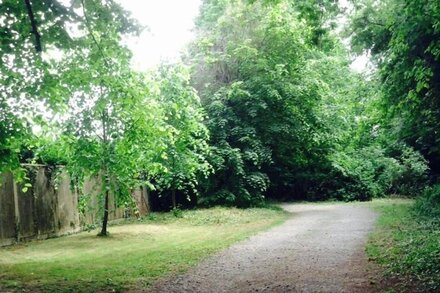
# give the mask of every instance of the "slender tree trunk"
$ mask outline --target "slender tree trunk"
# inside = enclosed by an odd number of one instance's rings
[[[107,120],[108,116],[106,110],[102,114],[103,138],[103,148],[104,150],[102,167],[103,177],[103,188],[105,189],[104,210],[103,218],[102,223],[102,227],[101,231],[97,236],[107,236],[108,234],[107,229],[109,209],[109,196],[110,180],[108,172],[108,159],[109,154],[108,149],[108,143],[107,132],[108,122]]]
[[[99,232],[99,236],[107,236],[107,229],[109,210],[109,192],[110,191],[106,190],[105,195],[104,208],[104,212],[102,224],[102,228],[100,234]]]
[[[173,209],[175,209],[177,208],[176,195],[176,180],[174,172],[175,172],[175,156],[173,153],[172,168],[173,175],[172,186],[172,201]]]
[[[173,209],[176,209],[177,208],[176,195],[176,190],[174,187],[172,190],[172,201]]]

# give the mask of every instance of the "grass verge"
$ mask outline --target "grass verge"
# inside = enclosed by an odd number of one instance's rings
[[[370,258],[380,264],[384,269],[385,276],[384,289],[390,292],[440,292],[440,228],[438,224],[434,219],[424,218],[417,215],[413,209],[414,201],[401,199],[392,199],[388,200],[375,200],[371,204],[380,214],[375,232],[371,236],[369,243],[367,247],[367,252]]]
[[[37,241],[0,249],[0,291],[89,292],[103,291],[108,292],[115,292],[147,286],[156,279],[165,275],[184,271],[208,255],[260,231],[282,222],[289,216],[282,210],[257,208],[244,210],[231,208],[214,208],[211,209],[165,213],[152,213],[145,220],[110,227],[110,237],[96,237],[97,231],[85,232],[74,235],[42,241]]]

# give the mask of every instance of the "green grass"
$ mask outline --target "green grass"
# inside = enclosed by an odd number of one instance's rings
[[[205,257],[242,239],[284,221],[289,215],[285,212],[274,209],[248,209],[214,208],[205,210],[183,211],[176,213],[153,213],[144,220],[110,227],[110,237],[96,237],[97,231],[85,232],[74,235],[41,241],[32,242],[0,249],[0,290],[20,290],[68,292],[120,291],[129,288],[137,288],[147,286],[156,279],[165,275],[184,271]]]
[[[386,283],[390,292],[440,292],[440,227],[437,222],[432,219],[418,217],[413,208],[414,201],[406,199],[393,199],[391,200],[376,200],[369,204],[380,213],[375,232],[371,237],[367,248],[367,252],[370,258],[380,264],[384,268]]]

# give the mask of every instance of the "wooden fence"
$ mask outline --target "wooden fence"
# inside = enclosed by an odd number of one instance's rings
[[[0,246],[8,245],[19,242],[35,239],[43,239],[77,232],[87,225],[100,223],[101,213],[99,195],[101,186],[99,178],[92,178],[86,181],[81,191],[76,190],[71,187],[71,181],[68,175],[64,172],[55,177],[48,167],[41,165],[32,166],[31,182],[33,186],[27,189],[21,184],[17,184],[11,174],[0,175]],[[136,208],[117,208],[114,196],[110,193],[110,209],[109,219],[114,220],[135,215],[143,216],[149,212],[148,193],[145,188],[140,188],[132,192]],[[80,201],[82,206],[80,211]]]

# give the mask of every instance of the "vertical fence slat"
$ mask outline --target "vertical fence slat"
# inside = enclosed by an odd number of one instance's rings
[[[80,231],[81,225],[92,224],[99,224],[100,216],[99,202],[98,198],[101,186],[99,178],[91,178],[85,181],[83,193],[90,196],[88,207],[85,215],[80,219],[78,202],[79,198],[79,192],[70,190],[70,179],[67,173],[63,172],[57,180],[56,189],[53,180],[53,170],[47,170],[43,165],[29,166],[32,170],[34,176],[29,176],[32,180],[32,188],[23,191],[23,184],[17,184],[10,173],[0,175],[0,246],[9,245],[15,242],[36,239],[40,239],[72,233]],[[148,191],[144,186],[133,191],[133,196],[136,202],[139,215],[143,216],[149,212]],[[112,207],[111,219],[116,220],[124,217],[124,208],[116,208],[116,201],[113,193],[111,197]]]

